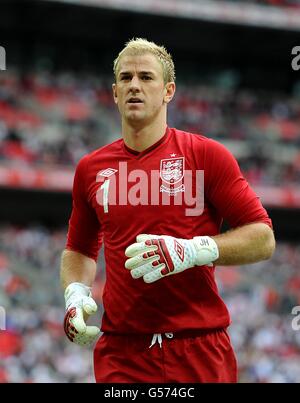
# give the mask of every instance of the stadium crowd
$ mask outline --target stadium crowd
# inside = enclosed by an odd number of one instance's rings
[[[120,134],[118,110],[113,102],[110,84],[113,78],[99,75],[74,73],[51,73],[44,71],[23,73],[11,69],[0,76],[0,162],[8,164],[13,164],[21,167],[25,165],[68,165],[73,167],[84,154],[118,138]],[[183,82],[179,81],[175,98],[169,106],[169,125],[195,133],[203,133],[222,142],[229,147],[237,158],[245,175],[253,185],[275,185],[300,183],[300,101],[300,88],[295,87],[294,96],[253,90],[239,89],[234,75],[226,72],[211,80],[209,85],[198,82]]]
[[[299,8],[300,6],[299,0],[230,0],[231,2],[242,3],[248,3],[271,6],[280,7],[288,7]],[[221,1],[223,0],[219,0]]]
[[[6,309],[6,330],[0,331],[0,382],[93,382],[92,355],[92,348],[83,349],[69,342],[63,332],[64,303],[59,283],[58,271],[60,254],[65,242],[66,229],[50,230],[40,226],[21,228],[3,225],[0,229],[0,305]],[[230,334],[238,357],[240,382],[300,382],[300,331],[293,330],[292,321],[294,317],[291,313],[293,307],[300,304],[300,277],[299,273],[300,257],[300,246],[280,242],[272,260],[242,267],[221,267],[216,270],[218,285],[222,295],[230,310],[233,322],[230,328]],[[99,310],[93,323],[97,323],[101,316],[101,298],[105,277],[103,267],[103,259],[101,254],[99,261],[99,270],[93,293],[99,305]]]

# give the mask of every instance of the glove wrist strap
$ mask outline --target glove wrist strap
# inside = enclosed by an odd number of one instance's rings
[[[192,240],[196,250],[196,254],[195,265],[205,265],[210,263],[218,259],[219,255],[219,252],[218,247],[214,239],[208,236],[197,236],[199,237],[194,237]]]
[[[69,284],[65,290],[64,295],[66,306],[67,308],[69,305],[69,303],[70,299],[76,295],[77,296],[85,296],[90,297],[92,296],[91,291],[91,287],[89,287],[82,283],[76,282],[72,282],[74,283]]]

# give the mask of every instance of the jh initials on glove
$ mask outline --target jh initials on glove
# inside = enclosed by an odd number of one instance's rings
[[[97,310],[97,303],[92,299],[90,287],[89,287],[81,283],[74,283],[69,284],[65,291],[66,312],[64,320],[64,330],[69,340],[82,346],[92,344],[96,339],[99,334],[100,330],[97,326],[88,326],[86,325],[84,316],[87,317],[94,314]]]
[[[131,245],[125,250],[125,255],[130,258],[126,260],[125,267],[131,271],[131,276],[135,279],[142,277],[146,283],[152,283],[166,276],[176,274],[195,266],[211,265],[219,256],[218,246],[214,240],[207,236],[194,237],[192,240],[174,238],[174,237],[162,235],[163,236],[144,234],[139,234],[136,239],[137,242]]]

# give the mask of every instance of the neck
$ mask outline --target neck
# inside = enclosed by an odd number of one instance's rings
[[[162,121],[155,121],[147,125],[143,125],[142,127],[134,126],[131,125],[127,122],[122,121],[122,133],[125,144],[131,149],[136,151],[141,152],[150,147],[158,141],[164,136],[166,129],[167,125],[166,120]]]

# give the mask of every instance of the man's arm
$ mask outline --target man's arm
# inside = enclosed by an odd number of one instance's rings
[[[169,236],[161,236],[146,234],[141,234],[136,237],[137,242],[131,245],[126,249],[125,254],[128,258],[125,263],[125,267],[131,271],[131,276],[135,279],[142,277],[146,283],[152,283],[166,276],[175,274],[196,266],[210,265],[213,263],[224,265],[235,265],[251,263],[270,258],[275,248],[275,241],[273,232],[267,224],[261,223],[252,223],[213,237],[205,236],[194,237],[193,239],[180,239]]]
[[[252,223],[228,231],[222,234],[216,236],[212,236],[218,247],[219,253],[219,258],[214,263],[217,265],[239,265],[253,263],[263,260],[269,259],[272,255],[275,249],[275,238],[272,229],[267,225],[263,223]]]
[[[96,263],[98,254],[102,241],[102,237],[100,225],[95,211],[88,201],[87,186],[86,182],[89,177],[88,165],[89,159],[89,154],[82,158],[78,164],[75,172],[72,195],[73,197],[73,206],[69,224],[66,247],[62,254],[60,276],[62,286],[64,290],[64,295],[66,307],[66,313],[64,321],[64,329],[68,338],[78,344],[85,345],[92,343],[96,338],[100,331],[98,327],[94,326],[87,326],[85,322],[90,315],[94,314],[97,310],[97,303],[92,299],[91,288],[94,281],[96,273]]]
[[[263,260],[270,258],[275,248],[275,242],[271,220],[268,216],[267,212],[263,207],[259,198],[243,176],[236,160],[232,154],[221,144],[209,138],[206,142],[205,164],[204,168],[205,172],[205,190],[207,199],[214,207],[220,216],[227,221],[232,230],[212,237],[218,246],[219,256],[215,263],[222,265],[237,265],[257,262]]]
[[[82,283],[89,287],[91,287],[94,281],[96,273],[96,264],[95,260],[84,255],[78,252],[73,251],[65,249],[62,254],[61,260],[61,264],[60,277],[62,288],[66,289],[68,285],[74,282]]]
[[[92,298],[91,291],[91,287],[94,281],[96,273],[96,264],[95,260],[75,251],[68,250],[64,250],[62,254],[60,277],[62,286],[65,291],[66,313],[64,321],[64,329],[66,334],[70,341],[74,342],[80,345],[89,345],[95,341],[100,331],[98,327],[94,326],[87,326],[86,321],[90,315],[94,314],[97,310],[97,304]]]

